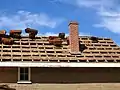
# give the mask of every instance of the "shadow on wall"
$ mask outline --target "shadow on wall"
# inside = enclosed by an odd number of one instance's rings
[[[78,84],[83,83],[120,83],[120,68],[44,68],[40,67],[42,68],[31,68],[31,79],[32,83],[39,83],[54,84],[54,83],[59,84],[75,84],[80,83]],[[6,69],[6,67],[4,70],[0,70],[0,83],[17,83],[18,77],[18,73],[17,68],[10,68]]]
[[[0,67],[0,83],[16,83],[18,79],[18,69],[17,68],[9,67],[3,68],[5,67]]]
[[[120,83],[120,68],[32,68],[32,82],[35,83],[54,83],[63,84],[67,84],[71,83],[69,84],[84,83]]]

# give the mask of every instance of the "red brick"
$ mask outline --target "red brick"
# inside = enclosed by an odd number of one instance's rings
[[[78,27],[78,23],[76,22],[70,22],[69,26],[69,30],[70,34],[69,35],[69,39],[70,45],[71,53],[79,53],[79,36]]]

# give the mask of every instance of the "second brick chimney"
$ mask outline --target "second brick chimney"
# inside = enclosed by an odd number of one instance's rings
[[[78,24],[79,23],[73,21],[69,23],[69,39],[70,49],[71,51],[70,52],[74,54],[76,54],[80,53],[79,48],[79,37]]]

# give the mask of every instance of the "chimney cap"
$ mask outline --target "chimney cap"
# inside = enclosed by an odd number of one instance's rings
[[[75,21],[70,21],[69,25],[68,26],[72,24],[73,25],[78,25],[79,23]]]

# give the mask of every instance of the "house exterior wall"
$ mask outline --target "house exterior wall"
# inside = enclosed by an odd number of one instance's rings
[[[17,70],[19,69],[15,68],[6,67],[8,68],[6,68],[0,67],[0,83],[16,83],[18,78],[17,79],[18,75]]]
[[[120,82],[120,68],[32,68],[31,71],[32,72],[31,77],[32,82],[37,83],[115,83]]]
[[[17,84],[17,68],[10,68],[12,69],[7,69],[2,72],[0,70],[0,84],[5,83],[9,85],[11,87],[16,88],[16,90],[119,90],[120,86],[120,68],[31,68],[31,78],[32,84]]]

